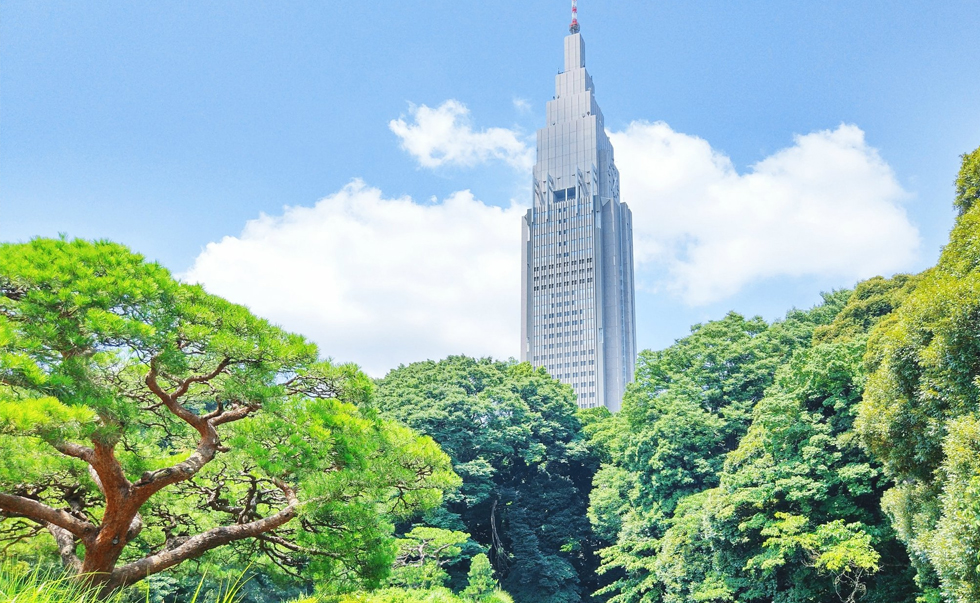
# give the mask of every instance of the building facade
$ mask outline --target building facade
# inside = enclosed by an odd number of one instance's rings
[[[533,174],[533,205],[522,220],[522,300],[521,357],[574,388],[581,408],[604,406],[618,412],[626,385],[633,380],[636,356],[632,237],[632,215],[628,206],[620,201],[619,176],[601,112],[595,100],[592,80],[585,68],[585,46],[576,20],[564,42],[564,70],[556,76],[556,97],[547,103],[547,126],[537,131],[537,159]]]

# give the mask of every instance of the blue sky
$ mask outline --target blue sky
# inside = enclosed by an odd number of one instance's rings
[[[391,127],[392,119],[419,126],[419,107],[436,110],[452,99],[467,111],[450,124],[481,137],[493,128],[530,148],[552,94],[568,20],[567,1],[365,3],[361,2],[59,2],[6,0],[0,8],[0,240],[21,241],[36,235],[114,239],[291,328],[310,335],[339,360],[355,360],[373,371],[450,351],[507,355],[507,312],[493,313],[512,292],[492,279],[467,284],[464,249],[489,250],[506,238],[505,226],[528,195],[529,174],[495,146],[479,157],[428,166]],[[854,225],[825,237],[829,248],[863,236],[857,227],[881,207],[891,213],[895,227],[871,237],[882,257],[856,271],[816,262],[802,271],[767,264],[722,288],[703,282],[699,297],[677,267],[710,279],[683,242],[717,226],[689,220],[668,233],[655,226],[657,211],[684,221],[682,200],[702,198],[695,169],[685,190],[671,190],[671,207],[623,197],[635,210],[649,211],[649,269],[640,275],[637,315],[640,348],[660,348],[686,333],[691,323],[723,316],[728,309],[772,318],[819,301],[819,291],[848,286],[867,272],[919,271],[934,262],[952,224],[952,184],[961,154],[980,145],[980,5],[972,2],[582,2],[579,10],[588,61],[608,127],[630,149],[634,139],[649,142],[628,159],[618,147],[616,160],[642,167],[665,148],[699,141],[731,165],[714,176],[721,184],[752,173],[782,151],[809,147],[807,135],[837,132],[830,144],[854,149],[868,168],[840,181],[879,203],[851,215]],[[402,300],[396,287],[365,287],[391,302],[364,310],[356,296],[334,295],[330,321],[317,316],[315,298],[362,286],[363,281],[330,272],[358,250],[345,221],[385,220],[404,196],[406,221],[433,222],[419,207],[439,206],[447,230],[458,215],[473,231],[501,233],[493,242],[430,250],[420,241],[414,264],[436,256],[459,256],[422,267],[417,280],[439,288],[441,272],[459,308],[473,303],[475,318],[438,341],[412,347],[419,333],[391,325],[373,331],[374,312],[426,326],[426,303],[439,315],[450,311],[424,292]],[[303,220],[327,220],[321,232],[341,237],[332,246],[317,242],[280,255],[275,241],[296,242],[285,207],[312,208],[323,197],[333,200]],[[296,283],[262,280],[248,257],[277,257],[284,262],[305,252],[322,275],[297,270]],[[746,180],[720,197],[751,204],[766,191]],[[476,262],[508,284],[505,251]],[[784,254],[776,241],[765,250],[772,255],[824,255],[818,239]],[[397,274],[397,265],[376,272],[363,253],[345,274]],[[239,242],[271,233],[252,255],[228,252]],[[359,325],[370,345],[348,345],[358,334],[338,332],[339,324]],[[661,181],[628,187],[624,169],[624,188],[653,195]],[[853,193],[837,190],[825,194],[842,199]],[[206,245],[215,243],[206,271]],[[372,236],[391,240],[379,226]],[[879,256],[858,246],[849,252]]]

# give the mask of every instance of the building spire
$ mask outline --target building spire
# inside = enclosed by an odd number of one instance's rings
[[[570,33],[573,34],[580,32],[580,27],[577,18],[577,0],[571,0],[571,5],[572,19],[569,28]]]

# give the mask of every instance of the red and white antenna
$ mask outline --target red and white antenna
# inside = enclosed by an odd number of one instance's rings
[[[574,34],[579,32],[580,30],[579,24],[577,18],[577,0],[571,0],[571,5],[572,19],[569,28],[570,33]]]

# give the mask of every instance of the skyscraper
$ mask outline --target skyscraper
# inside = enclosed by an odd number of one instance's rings
[[[618,171],[614,164],[613,149],[605,132],[602,114],[594,98],[594,85],[585,67],[585,49],[574,6],[570,34],[564,39],[564,70],[556,76],[556,97],[547,103],[547,126],[537,131],[537,159],[533,174],[533,205],[522,220],[522,360],[546,367],[550,374],[574,387],[580,408],[605,406],[615,413],[620,407],[625,387],[633,379],[636,355],[631,210],[620,200]]]

